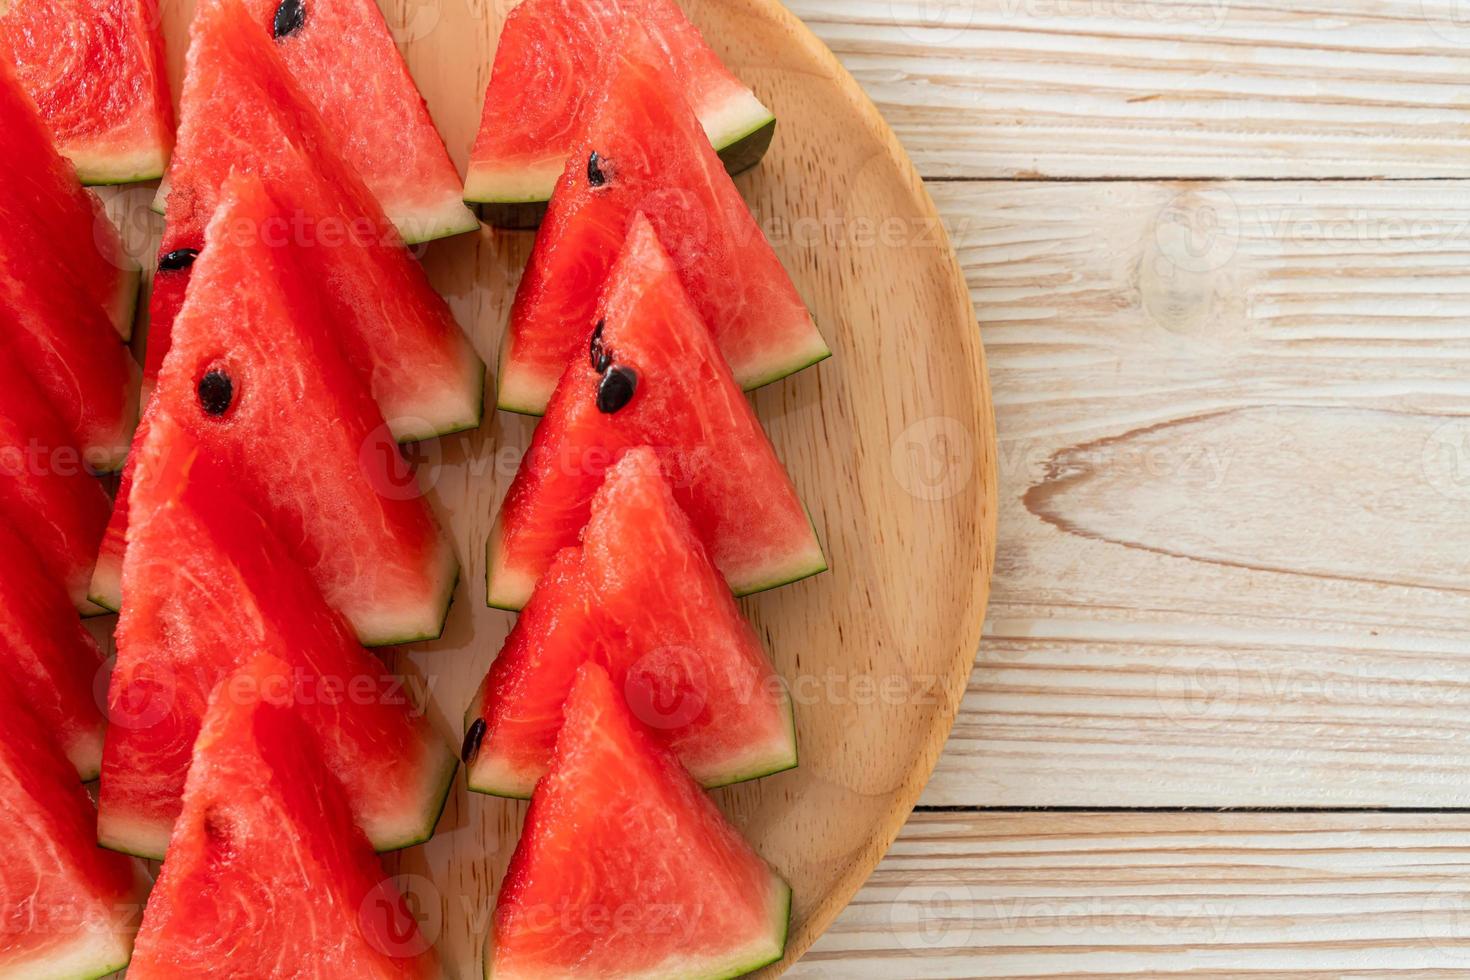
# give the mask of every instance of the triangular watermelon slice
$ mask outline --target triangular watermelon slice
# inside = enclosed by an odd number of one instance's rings
[[[25,88],[39,106],[60,152],[72,162],[80,179],[86,184],[116,184],[155,179],[163,174],[173,139],[172,104],[167,82],[160,14],[156,0],[10,0],[0,21],[0,54],[16,65]]]
[[[100,770],[105,723],[97,695],[97,685],[103,669],[103,656],[92,636],[84,628],[68,595],[48,573],[24,536],[34,524],[17,524],[0,517],[0,553],[5,556],[0,565],[0,651],[7,673],[53,741],[63,751],[82,780],[95,779]]]
[[[715,153],[657,45],[637,23],[630,21],[608,72],[606,93],[560,179],[519,288],[503,343],[499,367],[499,407],[539,415],[572,354],[592,326],[597,298],[636,213],[644,212],[673,257],[682,282],[742,388],[754,388],[795,372],[831,355],[811,315]]]
[[[36,108],[4,58],[0,56],[0,177],[8,191],[0,205],[1,237],[5,250],[41,251],[61,267],[82,294],[94,301],[125,340],[131,336],[139,288],[139,267],[126,252],[117,231],[103,211],[100,201],[80,185],[73,168],[55,149]]]
[[[44,722],[29,713],[26,697],[0,676],[0,818],[5,824],[6,846],[0,882],[0,976],[11,978],[88,978],[104,976],[126,966],[131,955],[136,912],[146,890],[146,879],[136,862],[96,847],[96,811],[70,764],[44,732]]]
[[[766,775],[796,766],[796,746],[790,702],[750,625],[744,620],[722,576],[709,561],[661,473],[652,449],[634,449],[612,468],[594,502],[582,549],[564,549],[538,585],[467,712],[466,759],[471,790],[525,798],[546,770],[561,723],[561,708],[580,665],[591,659],[607,669],[635,714],[702,784],[712,787]]]
[[[31,382],[23,365],[10,358],[0,358],[0,520],[6,519],[22,530],[45,570],[46,577],[65,594],[76,610],[90,615],[102,611],[87,601],[88,587],[112,506],[100,482],[87,473],[80,451],[71,443],[68,429]]]
[[[746,974],[782,958],[789,916],[790,890],[729,823],[672,756],[632,717],[613,683],[599,666],[583,666],[570,696],[551,771],[537,787],[497,905],[485,960],[485,976],[494,980],[543,980],[550,977],[595,977],[601,980],[719,980]]]
[[[462,183],[374,0],[244,0],[259,30],[235,39],[248,48],[259,39],[275,46],[292,77],[292,101],[312,106],[328,143],[363,180],[406,242],[417,243],[478,230],[479,220],[462,202]],[[261,144],[259,132],[271,127],[271,118],[245,121],[231,109],[229,90],[212,93],[212,109],[199,109],[200,99],[184,95],[178,150],[154,206],[161,212],[177,188],[219,183],[228,171],[229,157],[241,153],[241,146],[205,144],[200,137],[220,130],[238,135],[245,146]],[[270,94],[284,98],[287,92],[277,89]]]
[[[372,392],[401,440],[421,439],[477,426],[481,419],[485,377],[484,366],[356,170],[342,159],[341,148],[288,70],[274,44],[236,0],[204,0],[194,18],[182,101],[183,114],[158,274],[150,307],[148,376],[151,381],[167,352],[172,322],[181,307],[195,254],[204,246],[204,230],[218,206],[226,177],[233,171],[260,175],[285,214],[271,219],[277,244],[293,246],[300,262],[321,285],[332,316],[341,323],[348,354],[372,379]]]
[[[625,16],[640,22],[668,59],[679,91],[696,113],[708,137],[732,175],[755,165],[769,148],[776,119],[745,84],[727,69],[674,0],[524,0],[508,14],[498,43],[492,76],[486,92],[481,126],[471,156],[465,191],[467,201],[485,204],[486,219],[501,227],[526,228],[538,225],[568,158],[596,107],[598,86],[588,81],[604,77],[613,61]]]
[[[148,443],[140,448],[132,499],[132,524],[124,574],[125,601],[117,632],[118,655],[109,696],[110,716],[100,790],[100,838],[107,847],[161,859],[178,810],[191,750],[213,686],[257,653],[268,653],[290,664],[303,717],[315,733],[329,769],[344,783],[357,821],[379,850],[407,847],[431,837],[458,762],[386,667],[358,645],[345,621],[325,604],[308,574],[289,557],[273,526],[235,495],[236,473],[219,469],[166,414],[152,419]]]
[[[736,593],[742,595],[782,585],[826,570],[826,563],[813,528],[789,478],[681,284],[679,276],[647,220],[636,220],[603,299],[597,329],[579,343],[510,489],[489,543],[488,598],[492,606],[519,610],[559,549],[576,544],[607,466],[626,450],[644,445],[655,448],[701,543]]]
[[[340,326],[322,306],[297,249],[274,245],[270,229],[281,214],[258,179],[238,174],[231,179],[201,255],[142,429],[148,430],[166,414],[234,473],[239,491],[274,521],[297,559],[310,569],[330,604],[344,613],[368,646],[407,642],[439,636],[458,574],[457,559],[438,527],[361,376],[344,357]],[[95,600],[109,602],[99,577]],[[131,519],[119,511],[114,524]]]
[[[213,696],[194,750],[180,815],[170,841],[167,858],[144,913],[129,980],[273,980],[403,980],[442,977],[433,949],[420,933],[412,913],[354,821],[340,782],[312,745],[311,731],[293,693],[294,671],[283,661],[262,655],[220,683]]]

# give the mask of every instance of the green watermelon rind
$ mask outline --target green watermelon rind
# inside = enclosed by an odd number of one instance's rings
[[[533,379],[529,384],[517,383],[510,355],[510,332],[508,328],[503,335],[497,363],[497,410],[532,417],[543,417],[555,384],[554,380],[550,389],[545,389]],[[832,357],[833,352],[817,331],[813,330],[812,335],[820,346],[812,347],[792,355],[785,361],[773,365],[753,378],[737,379],[743,391],[748,393],[795,375]]]
[[[102,187],[119,186],[156,180],[163,177],[167,169],[169,153],[163,147],[151,147],[138,153],[110,155],[102,154],[77,160],[78,153],[74,150],[66,153],[77,173],[79,184],[90,187]]]
[[[462,201],[455,199],[437,208],[408,213],[397,218],[390,216],[407,246],[412,246],[472,232],[478,231],[481,223],[475,212]],[[165,215],[170,185],[168,174],[160,175],[160,182],[156,192],[149,205],[150,210],[159,215]],[[408,230],[409,224],[428,229],[422,232]]]
[[[426,805],[412,824],[413,829],[398,835],[370,841],[375,853],[389,853],[419,845],[432,839],[445,811],[455,783],[460,763],[454,753],[436,739],[432,745],[442,749],[442,760],[437,767],[430,769],[430,791],[425,796]],[[167,849],[166,839],[162,848],[143,839],[157,837],[159,828],[136,821],[132,830],[110,836],[103,834],[103,823],[99,821],[98,845],[102,848],[145,860],[164,861]]]
[[[359,641],[366,648],[376,648],[398,646],[437,640],[443,636],[452,607],[454,595],[464,572],[452,548],[447,548],[448,560],[453,563],[453,573],[447,577],[447,587],[441,591],[438,601],[441,612],[436,626],[423,630],[398,633],[386,632],[381,636],[359,637]]]
[[[122,268],[115,297],[106,312],[124,343],[131,342],[137,316],[142,284],[141,268],[134,262],[124,256],[127,265]]]
[[[486,603],[488,607],[510,612],[520,612],[530,597],[536,581],[531,576],[515,574],[503,567],[502,557],[504,552],[502,545],[503,527],[499,514],[486,544]],[[750,582],[732,583],[732,592],[738,597],[745,597],[793,584],[826,572],[831,569],[809,516],[808,523],[811,528],[810,548],[783,568],[769,573],[769,578],[758,578]],[[496,581],[502,582],[502,589],[497,592]],[[503,586],[506,582],[511,582],[509,589]]]
[[[533,184],[534,190],[502,193],[493,188],[475,189],[476,183],[489,183],[488,178],[477,181],[473,170],[465,182],[465,204],[479,206],[482,218],[490,225],[506,230],[533,230],[541,224],[553,191],[565,168],[565,161],[557,160],[527,180],[521,170],[521,182]],[[741,117],[725,131],[711,137],[711,143],[732,177],[748,171],[759,164],[772,144],[777,123],[777,117],[752,97],[750,103],[760,106],[760,110]],[[705,113],[717,116],[718,112]]]
[[[735,954],[712,966],[711,973],[691,973],[687,963],[681,964],[676,972],[665,971],[656,973],[622,975],[620,980],[730,980],[750,974],[780,961],[784,958],[789,937],[792,903],[792,891],[788,883],[771,871],[771,879],[776,888],[771,904],[770,925],[770,937],[775,943],[760,943],[764,948],[745,954]],[[494,937],[493,929],[486,939],[482,952],[483,980],[497,980],[493,960]],[[513,980],[544,980],[540,977],[519,976]],[[557,980],[561,975],[544,977],[545,980]]]
[[[763,778],[797,768],[800,762],[794,711],[789,697],[783,700],[786,719],[786,739],[771,745],[772,750],[766,759],[700,783],[705,789],[711,790]],[[468,790],[478,794],[505,799],[526,800],[530,799],[539,775],[533,779],[492,757],[481,756],[466,766],[466,782]],[[465,732],[482,714],[483,706],[478,695],[465,713]]]

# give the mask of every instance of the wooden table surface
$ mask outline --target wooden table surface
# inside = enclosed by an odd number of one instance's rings
[[[1001,483],[999,556],[986,639],[949,749],[906,833],[851,908],[791,976],[812,978],[1043,977],[1470,977],[1470,123],[1470,7],[1442,0],[788,0],[870,92],[924,173],[960,251],[983,326],[999,420]]]

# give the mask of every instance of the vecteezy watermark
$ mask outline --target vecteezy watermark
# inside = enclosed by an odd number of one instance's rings
[[[1221,288],[1218,278],[1235,258],[1241,241],[1241,216],[1233,196],[1220,188],[1191,189],[1177,194],[1161,209],[1154,222],[1152,239],[1147,241],[1139,268],[1140,304],[1157,324],[1176,333],[1193,333],[1212,320]]]
[[[1177,940],[1193,937],[1203,941],[1218,942],[1226,936],[1235,913],[1231,905],[1199,899],[1159,897],[1155,898],[1086,896],[1082,897],[992,899],[988,904],[996,924],[1006,937],[1035,936],[1039,945],[1047,945],[1046,937],[1067,936],[1162,937]]]
[[[187,667],[144,659],[128,665],[125,676],[116,674],[116,658],[111,658],[94,676],[94,696],[106,714],[109,724],[121,730],[143,731],[165,723],[187,705],[194,711],[211,696],[227,698],[232,704],[251,704],[257,701],[302,707],[380,706],[399,707],[417,717],[427,712],[438,675],[419,676],[384,672],[377,674],[325,674],[303,667],[291,666],[289,674],[259,678],[250,674],[234,674],[221,678],[218,672],[198,663]]]
[[[1009,21],[1025,18],[1043,20],[1105,19],[1113,22],[1126,21],[1141,21],[1189,25],[1196,30],[1218,31],[1226,24],[1231,8],[1231,0],[1093,0],[1001,0],[1002,15]]]
[[[1470,3],[1465,0],[1421,0],[1420,4],[1421,16],[1435,34],[1452,44],[1460,46],[1470,46]]]
[[[1448,420],[1434,429],[1426,439],[1422,452],[1422,470],[1426,480],[1434,490],[1449,500],[1458,501],[1470,501],[1470,418]]]
[[[1242,691],[1241,667],[1234,655],[1223,651],[1211,651],[1208,655],[1180,654],[1163,666],[1155,675],[1156,698],[1163,715],[1182,727],[1210,729],[1228,722],[1238,712]]]
[[[937,416],[919,420],[903,430],[893,444],[890,456],[891,471],[900,488],[916,499],[933,502],[951,499],[967,490],[975,478],[977,470],[978,440],[972,427],[952,417]]]
[[[430,880],[418,875],[405,874],[384,879],[366,894],[359,906],[358,923],[361,934],[368,943],[384,955],[399,959],[415,958],[429,951],[443,932],[444,915],[442,894]]]
[[[967,882],[956,880],[908,885],[896,894],[889,906],[889,926],[898,944],[905,949],[912,951],[965,947],[972,941],[977,922],[978,895]]]

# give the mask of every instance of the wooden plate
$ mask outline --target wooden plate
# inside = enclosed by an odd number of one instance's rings
[[[803,953],[850,899],[895,838],[931,772],[951,726],[978,647],[995,544],[996,476],[994,426],[978,331],[968,290],[935,210],[896,140],[850,76],[807,29],[774,0],[690,0],[685,7],[736,71],[780,117],[773,150],[756,172],[740,179],[743,192],[814,311],[835,357],[756,394],[757,409],[812,513],[832,566],[829,574],[745,601],[797,703],[801,768],[718,794],[719,802],[795,888],[794,918],[785,967]],[[453,529],[465,571],[445,638],[402,654],[402,667],[431,692],[432,713],[457,743],[465,707],[513,620],[483,603],[484,545],[494,514],[532,432],[528,420],[491,412],[479,432],[419,447],[422,473],[445,524]],[[432,842],[389,859],[454,975],[476,977],[495,893],[517,837],[525,805],[468,794],[461,779]],[[476,129],[496,36],[509,2],[387,0],[387,15],[447,143],[462,169]],[[488,362],[493,359],[532,236],[486,230],[430,246],[424,260]],[[151,192],[136,187],[113,200],[141,254],[155,245],[160,223],[145,210]],[[175,89],[180,81],[190,3],[165,6]]]

